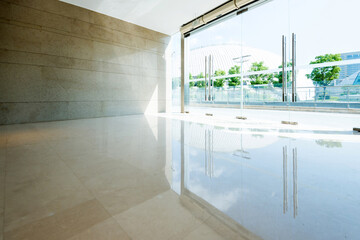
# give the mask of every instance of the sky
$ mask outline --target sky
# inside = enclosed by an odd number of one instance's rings
[[[289,47],[291,40],[291,33],[296,33],[297,37],[297,66],[306,65],[317,56],[328,53],[343,53],[347,52],[360,51],[360,32],[358,26],[360,22],[359,13],[360,5],[360,1],[354,0],[273,0],[269,2],[249,10],[249,11],[217,24],[206,29],[193,34],[189,38],[189,48],[192,49],[217,44],[239,44],[250,47],[266,50],[281,56],[281,36],[286,34]],[[290,48],[288,48],[288,57],[290,60]]]

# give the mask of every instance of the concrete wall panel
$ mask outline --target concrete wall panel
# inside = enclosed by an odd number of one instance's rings
[[[134,114],[141,114],[147,112],[165,111],[165,101],[166,63],[164,59],[165,51],[170,40],[169,36],[129,23],[71,5],[55,0],[0,0],[0,124],[7,124],[111,116]]]

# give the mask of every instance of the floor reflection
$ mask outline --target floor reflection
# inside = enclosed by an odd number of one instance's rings
[[[284,146],[283,149],[283,212],[285,215],[288,211],[288,179],[287,175],[288,171],[288,150],[287,146]],[[297,186],[297,148],[293,148],[291,152],[292,154],[292,169],[293,179],[292,177],[293,183],[293,217],[296,218],[298,211],[298,207]]]
[[[213,150],[213,129],[205,129],[205,140],[204,138],[205,146],[205,175],[209,176],[211,179],[214,175],[213,156],[214,151]]]
[[[225,225],[240,229],[239,235],[244,234],[252,238],[273,239],[356,239],[360,234],[360,194],[358,190],[360,186],[360,167],[357,160],[360,152],[359,147],[359,139],[349,138],[347,132],[330,133],[325,138],[321,138],[317,135],[306,132],[307,136],[299,135],[299,130],[293,129],[286,130],[273,128],[261,130],[257,128],[249,128],[189,122],[173,120],[176,127],[173,132],[174,138],[183,149],[181,161],[181,183],[183,188],[180,194],[189,197],[213,214],[219,215]],[[182,133],[182,138],[175,137]]]

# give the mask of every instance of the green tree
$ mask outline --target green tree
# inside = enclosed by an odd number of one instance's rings
[[[328,67],[324,67],[314,68],[311,73],[306,75],[307,78],[312,80],[313,81],[315,85],[322,86],[328,86],[333,80],[338,79],[341,68],[338,66],[330,66]],[[310,64],[317,64],[321,63],[330,62],[341,61],[342,59],[340,54],[324,54],[326,55],[317,56],[315,57],[315,61],[311,61]]]
[[[312,80],[315,85],[319,86],[323,86],[323,98],[325,101],[326,97],[326,86],[327,86],[334,80],[339,78],[339,74],[341,70],[342,69],[338,66],[331,66],[327,67],[324,67],[314,68],[311,73],[306,75],[307,78]],[[316,64],[328,62],[332,62],[341,61],[342,59],[340,54],[324,54],[326,55],[315,56],[315,61],[311,61],[310,64]]]
[[[197,81],[195,84],[197,87],[202,88],[206,87],[206,83],[203,79],[202,81]],[[196,76],[196,80],[197,79],[205,78],[204,74],[202,72]]]
[[[240,83],[241,77],[230,77],[228,80],[228,85],[231,86],[236,87],[234,86],[240,85]],[[240,66],[235,65],[229,69],[228,72],[229,75],[236,74],[240,74]]]
[[[194,87],[195,86],[195,82],[189,82],[189,87]],[[193,80],[194,79],[191,73],[189,73],[189,80]]]
[[[252,85],[264,84],[268,84],[269,82],[273,80],[274,75],[272,74],[255,74],[257,75],[252,75],[248,77],[252,80],[250,81]],[[249,71],[249,72],[253,72],[260,71],[268,70],[269,68],[265,66],[263,61],[259,62],[256,62],[252,63],[252,65]]]
[[[274,77],[278,79],[278,81],[273,81],[274,85],[278,84],[281,85],[282,85],[283,79],[282,71],[278,72],[280,73],[276,73],[275,72]],[[287,72],[287,82],[289,82],[291,77],[291,71],[287,71],[286,74]],[[292,62],[288,62],[290,63],[287,63],[287,67],[291,67],[292,66]],[[283,66],[281,65],[277,68],[282,69]]]
[[[214,86],[217,87],[224,87],[225,81],[224,77],[223,79],[216,79],[214,82]],[[224,70],[216,70],[214,74],[215,77],[219,76],[223,76],[227,74],[226,73]]]

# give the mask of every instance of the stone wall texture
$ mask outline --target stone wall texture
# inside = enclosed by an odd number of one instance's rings
[[[140,114],[147,112],[164,112],[166,105],[166,69],[165,52],[170,40],[169,36],[123,21],[65,3],[55,0],[0,0],[0,124],[8,124],[98,117]]]

